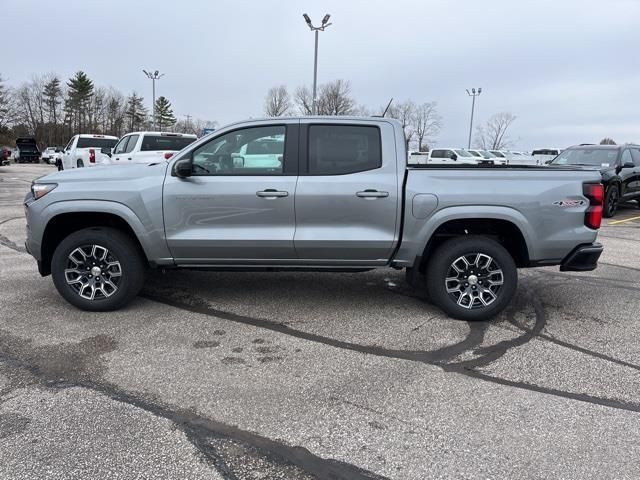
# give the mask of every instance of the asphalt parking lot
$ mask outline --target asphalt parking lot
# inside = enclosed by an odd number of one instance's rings
[[[553,268],[522,271],[516,301],[503,315],[491,322],[467,323],[450,319],[405,285],[403,273],[389,270],[358,274],[169,272],[151,274],[140,298],[121,312],[81,313],[61,299],[49,278],[39,277],[34,260],[23,251],[25,224],[21,202],[32,179],[54,169],[46,165],[0,167],[0,478],[191,478],[265,479],[280,478],[382,478],[405,479],[444,478],[640,478],[640,208],[628,204],[602,228],[599,239],[606,247],[598,270],[584,274],[564,274]]]

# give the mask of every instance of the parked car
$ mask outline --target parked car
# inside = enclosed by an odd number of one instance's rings
[[[54,158],[56,151],[56,147],[46,147],[43,151],[41,155],[41,159],[47,163],[52,164],[50,163],[55,163],[55,159]],[[53,158],[54,162],[51,162]]]
[[[1,148],[0,146],[0,166],[10,165],[10,159],[12,155],[12,150],[11,148],[6,146],[2,146]]]
[[[549,166],[553,167],[570,165],[599,171],[605,191],[604,202],[604,216],[608,218],[615,215],[620,201],[629,201],[636,200],[640,203],[640,145],[626,144],[622,145],[582,145],[570,147],[558,155],[555,159],[550,162]]]
[[[484,160],[488,160],[492,161],[495,165],[505,165],[509,162],[504,158],[498,157],[492,153],[486,150],[476,149],[468,149],[467,151],[476,157],[481,158]]]
[[[61,157],[61,165],[63,170],[111,164],[111,160],[109,156],[101,151],[104,148],[113,148],[118,141],[118,137],[104,135],[90,134],[81,134],[73,136],[63,150]]]
[[[477,158],[466,150],[459,148],[434,148],[429,152],[428,164],[432,164],[436,165],[441,164],[464,165],[463,164],[469,165],[492,164],[494,163],[491,161]]]
[[[14,154],[14,161],[17,163],[40,163],[40,152],[37,146],[36,138],[30,137],[21,137],[16,139],[16,150]]]
[[[563,150],[559,148],[540,148],[532,150],[531,155],[534,158],[538,164],[542,165],[546,164],[558,156]]]
[[[36,258],[41,275],[52,274],[54,285],[65,299],[80,309],[100,311],[118,309],[133,299],[142,288],[146,268],[339,270],[350,272],[389,267],[407,270],[408,280],[424,274],[431,300],[451,316],[466,320],[490,319],[510,303],[517,287],[517,268],[558,265],[562,271],[594,270],[603,247],[595,242],[601,218],[603,190],[598,172],[575,168],[505,167],[498,177],[493,169],[468,164],[456,169],[443,164],[408,167],[402,124],[394,119],[314,116],[288,119],[255,120],[231,124],[193,143],[166,162],[122,168],[86,169],[69,176],[62,171],[37,179],[25,201],[28,252]],[[277,167],[233,163],[233,156],[253,142],[275,139],[270,155],[283,158]]]
[[[110,155],[113,164],[143,163],[146,164],[168,160],[176,152],[181,150],[196,140],[198,136],[190,134],[162,132],[132,132],[122,137],[111,151],[104,149],[102,153]]]
[[[428,162],[429,156],[429,152],[410,152],[409,155],[408,160],[408,164],[411,165],[426,165]]]

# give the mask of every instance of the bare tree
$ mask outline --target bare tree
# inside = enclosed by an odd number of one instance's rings
[[[316,107],[318,115],[329,115],[333,116],[346,115],[352,115],[356,108],[356,103],[351,94],[351,89],[350,82],[339,79],[320,86]]]
[[[504,149],[511,145],[507,132],[510,127],[517,117],[511,113],[507,112],[501,112],[493,115],[488,119],[485,125],[479,125],[476,129],[475,145],[483,149],[496,150]]]
[[[600,145],[616,145],[616,143],[613,139],[609,137],[605,137],[600,141]]]
[[[442,127],[442,119],[437,110],[437,102],[429,102],[416,106],[413,121],[413,129],[414,129],[418,145],[418,151],[425,151],[427,146],[425,143],[432,143]]]
[[[267,116],[272,117],[278,117],[288,114],[291,107],[291,98],[285,85],[281,85],[279,86],[270,88],[265,99],[264,111]]]
[[[386,116],[396,119],[400,121],[405,135],[406,147],[408,149],[410,144],[413,139],[415,133],[414,122],[416,107],[415,103],[411,100],[399,103],[392,103],[387,112]]]
[[[295,97],[295,102],[301,115],[312,115],[312,105],[313,101],[312,94],[308,87],[304,86],[296,88]]]
[[[344,115],[353,115],[358,109],[355,99],[351,96],[351,87],[350,82],[339,79],[328,83],[320,85],[318,89],[316,104],[316,113],[319,115],[327,115],[331,116]],[[313,98],[310,89],[305,86],[297,88],[295,95],[295,102],[301,115],[311,115],[313,111]]]

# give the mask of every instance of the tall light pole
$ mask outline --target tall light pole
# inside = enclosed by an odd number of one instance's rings
[[[155,81],[160,79],[165,74],[160,74],[158,70],[156,70],[153,72],[147,71],[143,69],[143,73],[150,79],[152,80],[153,97],[152,116],[152,120],[153,128],[155,131],[156,121],[156,117],[155,112],[156,104],[155,85]]]
[[[468,95],[472,97],[472,106],[470,124],[468,143],[468,148],[472,147],[471,146],[471,143],[473,123],[474,113],[475,101],[476,97],[480,95],[482,91],[482,87],[477,89],[473,88],[472,87],[471,92],[467,89],[466,91]]]
[[[312,114],[315,115],[317,110],[316,109],[317,80],[317,68],[318,46],[318,35],[319,31],[323,31],[332,24],[328,22],[331,16],[327,13],[322,20],[322,23],[320,27],[315,27],[312,22],[309,16],[305,13],[303,16],[305,20],[311,31],[315,32],[315,42],[314,65],[313,95],[312,106]]]

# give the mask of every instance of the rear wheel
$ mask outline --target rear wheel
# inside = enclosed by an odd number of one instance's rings
[[[57,247],[52,258],[51,270],[54,284],[59,293],[71,304],[83,310],[96,311],[104,311],[115,310],[127,304],[138,294],[144,283],[145,263],[142,255],[132,239],[118,230],[107,228],[88,228],[73,233],[64,239]]]
[[[605,206],[603,214],[604,218],[610,218],[614,216],[617,210],[620,197],[619,189],[617,185],[612,185],[607,188],[605,198]]]
[[[515,263],[508,251],[496,241],[480,236],[466,236],[448,240],[434,252],[427,268],[427,287],[431,300],[446,313],[452,317],[468,321],[477,321],[490,319],[502,311],[509,303],[517,290],[517,271]]]

